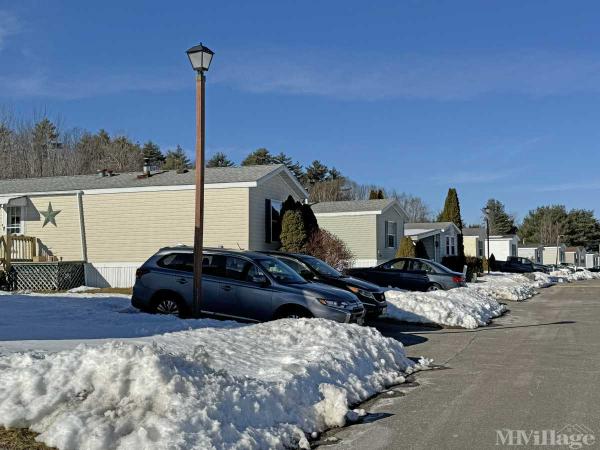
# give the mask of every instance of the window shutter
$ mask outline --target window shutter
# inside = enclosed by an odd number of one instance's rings
[[[384,246],[386,249],[389,245],[388,239],[389,229],[389,223],[390,222],[386,221],[384,223],[385,232],[384,230],[384,240],[385,244]]]
[[[269,199],[265,199],[265,241],[266,243],[270,243],[272,242],[271,231],[271,200]]]

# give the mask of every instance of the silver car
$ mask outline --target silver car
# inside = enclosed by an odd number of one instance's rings
[[[281,318],[317,317],[342,322],[363,323],[365,311],[361,303],[353,293],[316,283],[309,283],[286,265],[273,257],[259,253],[217,249],[208,249],[203,252],[202,298],[201,311],[203,315],[257,322]],[[188,316],[192,310],[193,292],[193,248],[185,246],[162,248],[138,269],[132,297],[132,305],[142,311]]]

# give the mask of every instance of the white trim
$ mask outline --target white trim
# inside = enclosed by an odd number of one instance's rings
[[[404,221],[408,220],[408,215],[404,209],[402,207],[399,202],[395,197],[392,202],[390,202],[387,206],[382,209],[381,213],[385,212],[387,210],[393,206],[400,215],[404,215]]]
[[[382,214],[382,213],[381,209],[380,211],[362,211],[346,212],[342,212],[320,213],[314,213],[316,217],[322,217],[345,216],[350,216],[373,215],[378,215]]]
[[[285,165],[284,165],[278,169],[272,171],[257,180],[259,182],[267,181],[274,176],[279,174],[282,172],[286,173],[292,181],[295,186],[304,197],[304,198],[308,198],[310,196],[306,190],[300,183],[297,179]]]
[[[440,229],[428,230],[421,233],[410,234],[410,229],[405,229],[405,235],[411,237],[411,239],[416,240],[424,239],[432,236],[439,235],[443,232]]]

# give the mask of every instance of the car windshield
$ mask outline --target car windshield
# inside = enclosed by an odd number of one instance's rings
[[[323,261],[314,257],[304,256],[300,259],[310,265],[311,267],[321,275],[336,278],[341,278],[344,276],[340,272]]]
[[[278,282],[285,284],[302,284],[307,283],[304,279],[293,270],[285,264],[273,258],[274,259],[261,259],[257,260],[258,264],[274,278]]]

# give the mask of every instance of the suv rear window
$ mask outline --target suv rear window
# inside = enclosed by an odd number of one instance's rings
[[[172,253],[161,258],[156,264],[161,267],[175,270],[179,270],[189,272],[193,272],[193,254],[189,253]]]

